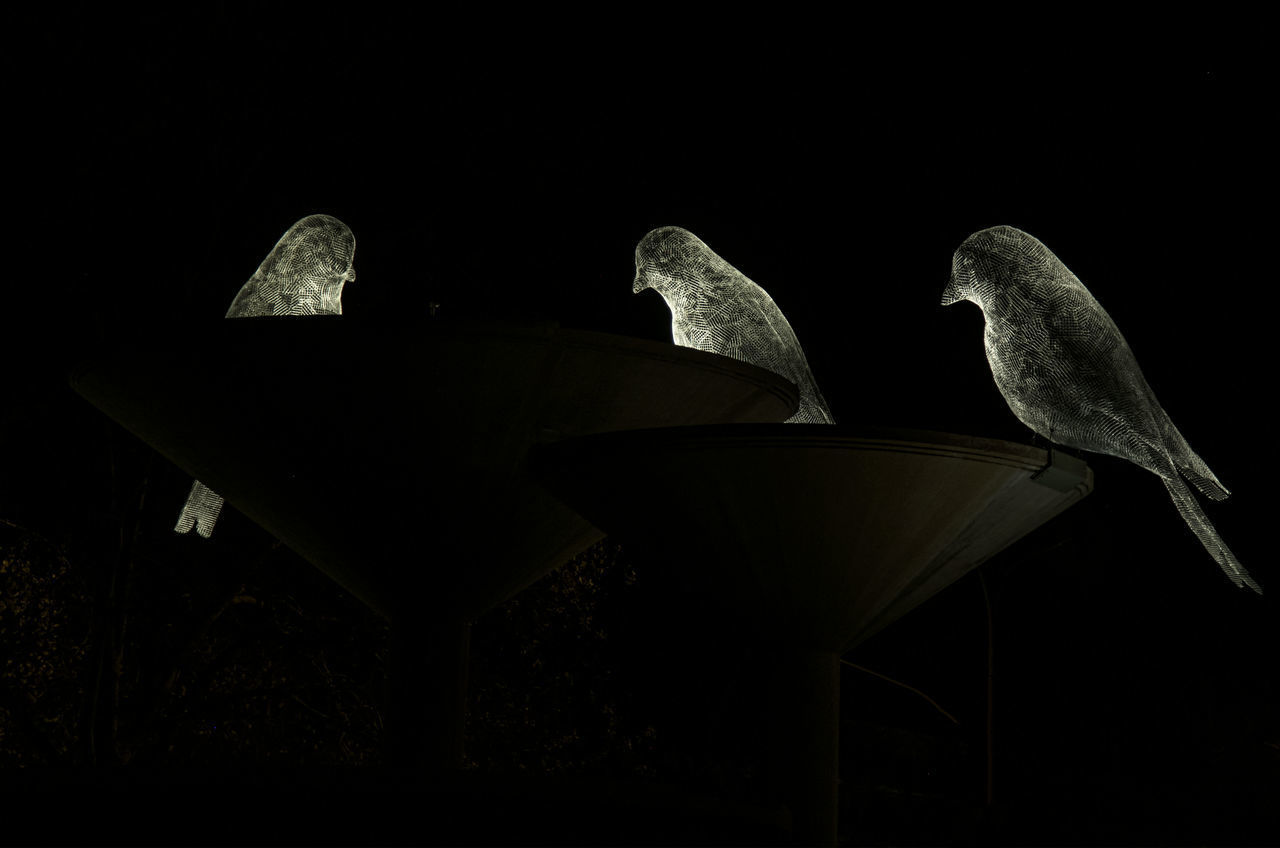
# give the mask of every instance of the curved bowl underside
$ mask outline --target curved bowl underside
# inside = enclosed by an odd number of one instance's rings
[[[1014,443],[933,432],[799,425],[727,425],[605,434],[540,446],[534,453],[534,472],[553,491],[608,533],[658,547],[687,589],[714,596],[749,621],[751,628],[768,639],[842,652],[870,636],[1086,495],[1092,488],[1092,471],[1081,461],[1062,456],[1051,467],[1046,451]]]
[[[602,533],[526,477],[526,451],[536,442],[622,429],[740,421],[783,421],[798,408],[796,387],[776,374],[731,359],[663,343],[543,326],[470,325],[427,320],[388,328],[323,317],[233,320],[116,350],[78,369],[71,382],[79,393],[375,608],[389,615],[418,615],[424,606],[472,617],[509,596],[600,538]]]

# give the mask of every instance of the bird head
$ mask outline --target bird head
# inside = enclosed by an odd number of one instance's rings
[[[316,287],[320,302],[318,311],[322,313],[341,314],[341,297],[344,284],[356,280],[356,273],[353,267],[355,240],[353,233],[343,222],[331,216],[318,213],[302,219],[292,226],[281,240],[280,245],[287,245],[287,256],[280,257],[283,263],[307,279],[310,284]]]
[[[315,214],[301,220],[290,230],[295,234],[296,244],[304,250],[315,264],[316,271],[326,277],[351,281],[355,279],[355,274],[352,266],[355,248],[355,239],[351,230],[340,220],[324,214]]]
[[[1044,262],[1048,251],[1037,239],[1018,229],[1008,226],[998,226],[979,231],[966,238],[953,255],[950,279],[942,294],[941,305],[947,306],[962,300],[968,300],[983,308],[986,296],[996,287],[1013,278],[1014,272]]]
[[[652,230],[643,237],[637,246],[635,253],[636,274],[633,283],[633,294],[649,288],[662,292],[676,277],[689,260],[697,256],[704,256],[710,252],[706,245],[690,232],[680,227],[668,226]]]

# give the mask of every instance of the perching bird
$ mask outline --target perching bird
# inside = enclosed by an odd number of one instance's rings
[[[303,218],[289,228],[234,299],[225,318],[244,318],[268,316],[342,314],[341,297],[344,284],[357,278],[352,265],[356,241],[350,229],[342,222],[328,215],[318,214]],[[175,528],[178,533],[196,532],[206,538],[211,536],[224,500],[199,481],[195,481]]]
[[[1035,432],[1055,443],[1126,459],[1160,476],[1186,523],[1234,584],[1262,592],[1220,537],[1181,477],[1185,477],[1204,495],[1218,502],[1230,494],[1179,433],[1149,387],[1128,344],[1106,311],[1062,262],[1038,240],[1015,228],[1000,225],[974,233],[954,253],[950,280],[942,295],[942,306],[966,299],[980,306],[985,318],[985,349],[995,382],[1016,417]]]
[[[652,288],[663,297],[671,312],[673,343],[731,357],[770,370],[794,382],[800,391],[799,409],[787,423],[835,423],[816,384],[802,349],[790,325],[771,297],[760,287],[711,250],[705,243],[685,229],[670,226],[652,230],[638,244],[635,255],[636,271],[632,293]]]

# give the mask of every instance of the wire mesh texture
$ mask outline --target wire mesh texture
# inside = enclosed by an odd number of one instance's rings
[[[342,313],[341,297],[344,285],[357,277],[353,268],[355,239],[351,230],[336,218],[321,213],[302,218],[287,230],[233,300],[225,317],[234,319],[273,316],[304,316]],[[181,535],[193,531],[206,539],[211,536],[223,506],[224,499],[197,479],[193,485],[174,530]]]
[[[985,351],[996,385],[1018,420],[1051,442],[1126,459],[1161,477],[1184,521],[1235,585],[1262,592],[1219,535],[1182,479],[1189,481],[1205,496],[1219,502],[1230,494],[1172,423],[1145,379],[1133,353],[1112,319],[1077,277],[1039,240],[1011,226],[996,226],[971,234],[953,254],[951,276],[940,301],[944,306],[968,299],[983,311]]]
[[[661,294],[672,314],[673,343],[734,358],[769,370],[794,382],[800,391],[799,409],[786,423],[836,423],[817,386],[804,353],[789,322],[766,291],[727,262],[690,231],[668,225],[648,232],[637,246],[635,255],[636,273],[633,284],[634,294],[650,288]]]

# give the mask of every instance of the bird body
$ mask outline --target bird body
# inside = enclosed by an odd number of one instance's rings
[[[1155,397],[1125,339],[1109,315],[1074,274],[1037,239],[1013,227],[1000,226],[973,233],[955,252],[942,306],[966,299],[981,307],[985,320],[984,345],[996,385],[1019,421],[1054,443],[1124,458],[1160,476],[1185,521],[1234,583],[1261,591],[1216,532],[1181,477],[1188,479],[1205,497],[1223,501],[1230,493],[1187,443]]]
[[[767,292],[711,250],[707,245],[686,229],[667,226],[650,231],[636,247],[636,275],[632,286],[635,294],[651,287],[663,297],[672,314],[672,336],[675,344],[735,358],[780,374],[796,384],[801,394],[798,412],[787,420],[791,423],[835,423],[815,382],[802,349],[787,319]]]
[[[272,316],[342,314],[341,297],[344,284],[356,278],[352,265],[355,247],[354,235],[344,223],[328,215],[316,214],[301,219],[286,231],[249,280],[241,287],[226,314],[226,318],[246,318]],[[195,532],[206,538],[211,536],[224,500],[199,481],[195,481],[175,527],[177,533]]]

